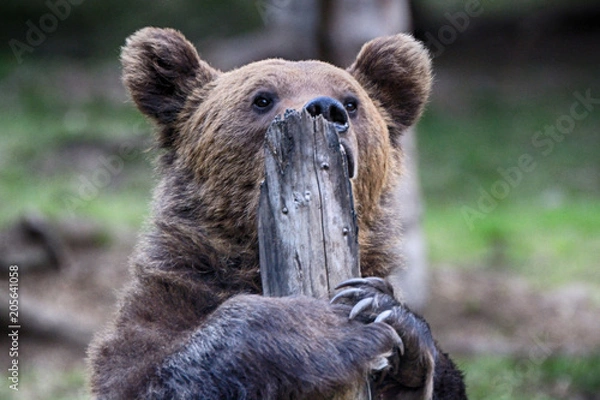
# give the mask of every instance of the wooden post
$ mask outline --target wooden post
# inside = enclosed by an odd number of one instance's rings
[[[345,155],[334,126],[320,116],[313,118],[304,110],[300,112],[287,111],[283,118],[275,119],[267,133],[265,143],[265,179],[261,189],[259,212],[259,236],[260,266],[264,295],[271,296],[305,295],[325,299],[331,298],[336,285],[347,279],[360,276],[359,264],[358,231]],[[357,382],[354,387],[345,388],[334,399],[368,399],[368,385],[364,382]]]

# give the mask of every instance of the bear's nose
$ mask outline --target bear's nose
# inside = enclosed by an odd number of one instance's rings
[[[308,102],[304,107],[311,116],[315,117],[321,115],[328,121],[334,123],[339,134],[348,131],[348,116],[342,104],[337,100],[331,97],[321,96],[323,97],[318,97]]]

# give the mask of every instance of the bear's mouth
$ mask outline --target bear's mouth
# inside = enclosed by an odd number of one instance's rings
[[[348,176],[351,179],[356,176],[356,164],[353,151],[352,152],[351,146],[342,139],[340,139],[340,150],[344,159],[345,159]]]

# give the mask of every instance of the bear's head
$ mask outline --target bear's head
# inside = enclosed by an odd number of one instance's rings
[[[191,241],[206,240],[223,255],[245,253],[257,254],[257,209],[261,182],[264,178],[263,154],[265,133],[274,118],[289,109],[306,109],[313,115],[320,114],[340,126],[340,139],[350,154],[352,183],[360,230],[361,262],[372,274],[381,274],[385,265],[393,261],[398,238],[398,204],[394,203],[395,188],[401,169],[400,135],[419,118],[429,93],[431,84],[430,59],[424,47],[406,34],[376,39],[364,45],[353,64],[346,70],[318,61],[295,62],[273,59],[256,62],[228,72],[218,71],[199,58],[194,46],[176,31],[168,29],[144,28],[128,38],[122,54],[124,82],[139,109],[154,120],[158,128],[158,145],[162,149],[161,164],[162,179],[155,197],[155,222],[179,231]]]

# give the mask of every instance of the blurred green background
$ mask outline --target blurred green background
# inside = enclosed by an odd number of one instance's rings
[[[597,1],[515,1],[481,1],[484,12],[433,60],[437,78],[432,100],[418,128],[419,171],[425,202],[424,225],[432,271],[457,271],[458,276],[507,276],[548,297],[566,287],[580,287],[589,307],[600,311],[600,74],[600,6]],[[146,218],[153,184],[152,156],[144,150],[150,147],[151,128],[130,103],[119,83],[118,51],[127,36],[144,25],[171,26],[181,30],[202,49],[217,40],[265,29],[264,6],[278,2],[231,0],[166,0],[153,3],[112,1],[72,3],[67,15],[35,46],[28,42],[29,20],[36,26],[51,10],[45,1],[4,1],[0,6],[0,23],[3,41],[0,59],[0,229],[7,229],[22,216],[36,212],[52,221],[73,218],[86,218],[101,226],[107,242],[120,232],[137,232]],[[552,352],[532,361],[526,351],[521,354],[485,351],[456,353],[460,364],[466,371],[471,399],[600,399],[600,348],[596,347]],[[30,394],[40,390],[50,398],[84,398],[82,368],[44,375],[43,367],[29,366],[22,372]],[[415,35],[426,42],[450,24],[447,15],[463,9],[468,2],[426,0],[412,6]],[[0,397],[22,398],[2,384]],[[569,332],[569,326],[556,327]]]

